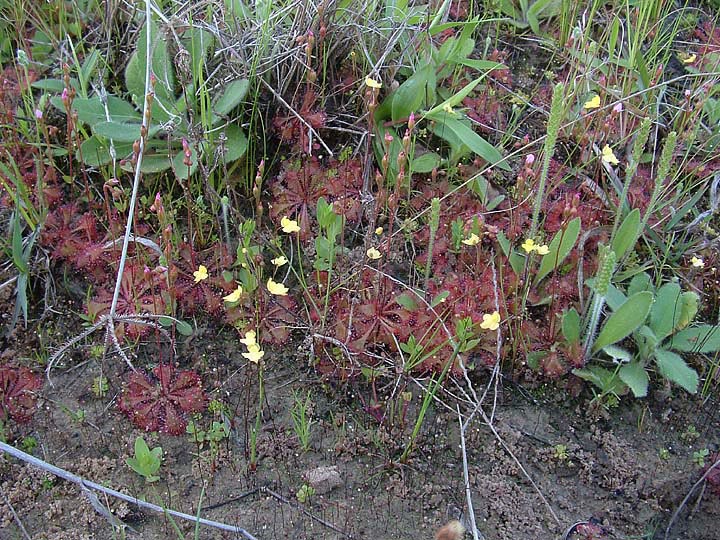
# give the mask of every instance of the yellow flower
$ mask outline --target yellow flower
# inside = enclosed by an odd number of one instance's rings
[[[618,165],[619,161],[615,155],[612,149],[606,144],[602,150],[602,161],[606,163],[614,165]]]
[[[281,220],[281,225],[282,231],[289,234],[292,233],[299,232],[300,228],[296,220],[292,220],[285,216]]]
[[[483,320],[480,325],[481,329],[494,330],[498,330],[501,319],[500,315],[497,310],[490,314],[483,314]]]
[[[695,256],[694,255],[691,259],[691,263],[693,267],[700,268],[704,268],[705,264],[703,259],[699,257]]]
[[[257,364],[259,360],[263,358],[265,352],[259,348],[261,347],[255,343],[247,346],[249,352],[245,353],[242,353],[242,356],[246,358],[250,361]]]
[[[368,76],[365,80],[365,84],[369,87],[375,89],[379,89],[382,87],[382,83]]]
[[[697,55],[693,53],[680,52],[678,55],[683,64],[692,64],[697,59]]]
[[[599,108],[601,103],[601,101],[599,95],[595,94],[592,98],[585,102],[583,106],[583,108],[587,110]]]
[[[375,230],[375,234],[379,236],[380,235],[382,234],[384,230],[383,227],[377,227]]]
[[[381,258],[381,254],[376,248],[372,247],[368,249],[366,253],[367,257],[373,260],[376,260]]]
[[[452,114],[454,115],[455,113],[452,107],[449,103],[447,103],[443,105],[443,110],[447,113]]]
[[[473,233],[471,233],[469,237],[460,241],[464,244],[469,246],[473,246],[477,245],[480,241],[480,239],[477,234]]]
[[[248,347],[252,345],[256,344],[256,335],[255,331],[252,331],[252,330],[245,333],[245,338],[239,340],[240,342]]]
[[[226,296],[222,297],[225,302],[232,303],[237,302],[240,298],[243,292],[242,286],[238,285],[238,286],[235,291],[234,291]]]
[[[267,283],[267,287],[270,293],[274,295],[282,296],[286,296],[289,290],[284,284],[275,282],[271,279],[268,279]]]
[[[540,255],[545,255],[549,253],[549,247],[546,245],[535,246],[535,251]]]
[[[194,278],[194,282],[197,283],[208,278],[208,271],[206,267],[204,265],[200,265],[198,269],[199,270],[194,271],[193,274]]]
[[[282,266],[288,263],[288,259],[284,256],[280,256],[276,258],[271,260],[272,264],[278,267]]]
[[[530,253],[536,249],[536,245],[533,239],[529,238],[525,240],[525,241],[521,246],[524,251],[529,254]]]

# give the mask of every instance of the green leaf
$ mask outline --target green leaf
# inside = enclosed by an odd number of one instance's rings
[[[156,24],[151,21],[151,71],[155,77],[155,83],[154,90],[155,96],[152,108],[152,117],[157,122],[166,122],[171,118],[169,113],[175,100],[174,95],[175,78],[173,65],[168,52],[166,44]],[[145,86],[147,60],[147,21],[138,34],[137,48],[129,60],[125,70],[125,78],[126,86],[138,108],[143,109],[146,91]]]
[[[596,352],[606,346],[617,342],[623,339],[629,335],[643,324],[650,310],[653,300],[653,296],[650,292],[645,291],[636,294],[630,297],[606,320],[604,325],[593,346],[592,351]]]
[[[604,393],[611,393],[620,396],[626,392],[627,387],[615,372],[598,366],[592,366],[582,369],[575,369],[571,372],[582,379],[592,383]]]
[[[698,294],[692,291],[687,291],[682,294],[680,300],[681,305],[680,314],[673,331],[677,331],[687,327],[694,319],[697,314],[699,307],[699,298]]]
[[[511,267],[515,273],[519,276],[523,273],[525,265],[526,258],[522,255],[516,252],[512,252],[509,257],[509,262]]]
[[[111,139],[116,143],[120,143],[124,142],[131,143],[140,139],[141,124],[137,123],[126,123],[114,121],[109,122],[104,121],[94,124],[92,127],[93,134]],[[160,130],[159,126],[152,126],[148,131],[148,137],[151,138]]]
[[[619,378],[629,387],[636,398],[641,398],[647,395],[649,381],[649,377],[642,362],[631,362],[622,366],[619,371]]]
[[[391,120],[396,121],[405,119],[409,117],[411,113],[416,112],[425,106],[434,103],[435,99],[436,83],[434,67],[431,65],[427,65],[417,71],[401,85],[387,99],[392,99],[391,112]]]
[[[578,238],[580,232],[581,222],[579,217],[570,221],[565,229],[558,231],[555,235],[549,246],[549,250],[548,254],[544,255],[534,281],[535,285],[539,282],[560,265],[572,250]]]
[[[193,329],[192,325],[182,320],[178,320],[177,323],[176,328],[179,333],[184,336],[191,336],[193,333]]]
[[[622,258],[629,249],[633,247],[640,233],[640,222],[641,218],[639,209],[635,208],[627,215],[620,226],[617,230],[612,243],[612,249],[615,253],[618,260]]]
[[[673,335],[668,345],[669,348],[685,352],[710,353],[720,350],[720,325],[712,325],[705,324],[694,327],[685,329]]]
[[[642,273],[635,275],[632,279],[628,287],[627,294],[632,295],[638,292],[645,291],[649,291],[654,293],[654,288],[651,281],[651,277],[647,273],[643,272]]]
[[[110,145],[109,140],[96,136],[92,136],[86,140],[81,144],[81,148],[83,163],[92,167],[99,167],[107,164],[111,162],[111,156],[109,151]],[[132,151],[132,144],[122,143],[120,144],[115,144],[116,155],[118,160],[127,157]]]
[[[184,150],[180,149],[174,157],[172,161],[172,166],[178,179],[185,180],[197,170],[198,164],[198,155],[193,143],[188,142],[191,153],[190,159],[191,163],[190,168],[184,163],[185,157]]]
[[[656,364],[661,374],[667,379],[677,384],[694,395],[697,391],[699,379],[696,371],[688,366],[684,360],[678,354],[662,349],[657,349],[654,353]]]
[[[440,156],[433,152],[428,152],[412,160],[411,168],[412,172],[423,173],[430,173],[434,169],[440,166],[442,160]]]
[[[614,363],[625,363],[630,362],[632,358],[632,354],[627,350],[621,347],[614,345],[608,345],[603,348],[603,352],[612,358]]]
[[[226,139],[225,146],[225,152],[223,159],[225,163],[230,163],[239,159],[246,153],[248,146],[248,139],[240,126],[235,124],[229,124],[224,129]]]
[[[681,291],[680,285],[676,283],[666,283],[660,287],[657,293],[655,301],[650,313],[649,325],[657,337],[658,341],[662,341],[665,337],[671,334],[676,326],[682,312],[680,303]]]
[[[35,82],[30,85],[34,88],[49,92],[56,92],[61,93],[66,87],[64,81],[61,79],[41,79]]]
[[[509,239],[507,238],[502,230],[500,230],[497,235],[497,240],[505,256],[508,257],[510,253],[511,248]]]
[[[449,130],[470,149],[480,157],[494,166],[507,171],[511,170],[500,152],[483,138],[474,131],[467,125],[454,118],[449,114],[444,112],[435,114],[431,116],[427,114],[427,118],[435,120]]]
[[[445,111],[447,106],[454,107],[461,103],[464,98],[468,96],[471,91],[487,76],[487,72],[469,83],[459,91],[428,111],[423,117],[428,117]]]
[[[432,300],[430,303],[430,307],[434,308],[435,307],[439,304],[443,302],[447,299],[449,295],[449,291],[442,291],[436,295]]]
[[[562,333],[568,343],[577,343],[580,341],[581,327],[581,319],[579,313],[573,308],[572,308],[563,312],[562,321]]]
[[[239,79],[232,82],[226,86],[223,92],[215,102],[213,106],[213,112],[218,115],[226,115],[240,103],[245,97],[249,88],[249,81],[246,79]]]
[[[91,126],[91,127],[98,123],[107,121],[105,107],[98,96],[90,98],[84,98],[76,97],[73,101],[72,107],[77,113],[80,121]],[[131,104],[115,96],[107,96],[107,103],[108,115],[112,121],[121,122],[141,122],[141,116]],[[50,100],[53,105],[60,110],[64,112],[64,106],[60,97],[56,96]]]
[[[415,295],[407,292],[396,296],[394,299],[399,305],[410,311],[415,311],[418,307]]]

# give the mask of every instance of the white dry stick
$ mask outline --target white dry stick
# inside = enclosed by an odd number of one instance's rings
[[[257,538],[244,529],[239,527],[211,520],[169,509],[147,502],[85,479],[72,473],[19,450],[12,446],[0,441],[0,451],[4,452],[33,466],[49,472],[65,480],[77,484],[85,493],[89,488],[134,504],[142,508],[169,515],[193,522],[232,532],[240,535],[247,540],[257,540]]]
[[[463,466],[464,482],[467,505],[469,521],[468,525],[472,533],[474,540],[484,540],[484,537],[477,529],[474,510],[472,502],[472,495],[470,485],[469,473],[466,450],[465,433],[468,424],[463,423],[462,415],[460,411],[459,405],[456,405],[460,429],[461,446]]]
[[[720,467],[720,457],[718,457],[716,461],[709,467],[702,476],[691,488],[674,513],[666,529],[665,533],[664,540],[668,540],[670,532],[681,511],[685,506],[696,489],[707,479],[714,469]]]

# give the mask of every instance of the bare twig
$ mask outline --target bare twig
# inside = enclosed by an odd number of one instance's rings
[[[460,410],[459,405],[456,405],[457,409],[458,419],[460,427],[460,433],[462,457],[465,490],[469,521],[468,524],[474,539],[475,540],[484,540],[484,537],[477,529],[473,505],[472,502],[472,495],[470,487],[469,471],[468,467],[465,436],[467,424],[463,423],[463,419]]]
[[[156,512],[169,515],[222,530],[239,534],[247,540],[257,540],[257,538],[244,529],[236,526],[202,518],[156,505],[85,479],[24,452],[12,446],[0,441],[0,450],[33,466],[49,472],[65,480],[78,485],[83,490],[92,489],[136,505],[142,508]]]
[[[9,508],[18,527],[21,531],[23,535],[27,540],[31,540],[31,538],[24,526],[20,518],[17,514],[11,502],[6,495],[4,490],[2,490],[2,495],[5,503]]]

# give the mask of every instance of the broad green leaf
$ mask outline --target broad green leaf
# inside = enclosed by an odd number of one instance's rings
[[[516,252],[512,252],[509,257],[509,261],[510,265],[513,270],[518,276],[522,275],[525,266],[526,258],[522,255]]]
[[[475,132],[472,128],[447,114],[435,113],[431,118],[444,125],[444,127],[450,130],[469,148],[480,157],[494,166],[507,171],[511,170],[500,152],[483,138]]]
[[[142,173],[151,174],[162,172],[172,167],[172,162],[168,156],[164,154],[156,153],[155,154],[149,153],[143,156],[141,167]],[[133,166],[130,160],[127,160],[122,166],[121,168],[126,171],[131,172],[134,170]]]
[[[433,152],[428,152],[412,160],[411,168],[412,172],[423,173],[428,173],[440,166],[442,160],[440,156]]]
[[[191,336],[193,332],[192,325],[184,321],[180,320],[176,323],[176,328],[179,333],[184,336]]]
[[[183,180],[187,179],[197,170],[198,164],[198,155],[194,145],[188,142],[191,152],[190,160],[191,164],[189,168],[184,162],[185,158],[184,150],[180,149],[176,154],[172,160],[172,167],[175,173],[176,178]]]
[[[660,341],[672,333],[680,317],[682,311],[680,301],[681,289],[678,283],[664,283],[657,292],[655,302],[651,309],[650,316],[649,325],[659,340]]]
[[[608,345],[603,348],[603,352],[612,358],[614,363],[625,363],[629,362],[632,358],[632,354],[627,350],[621,347],[614,345]]]
[[[169,113],[175,100],[174,93],[175,79],[174,70],[163,35],[156,24],[151,21],[151,71],[155,78],[155,84],[153,89],[155,96],[152,108],[152,117],[158,122],[166,122],[171,118]],[[138,34],[137,48],[129,60],[125,70],[125,78],[126,86],[138,108],[143,109],[146,92],[145,84],[146,80],[147,52],[147,22]]]
[[[405,292],[396,296],[395,296],[394,300],[401,306],[410,311],[414,311],[418,308],[418,304],[416,300],[415,294]]]
[[[466,58],[459,61],[460,64],[470,67],[479,71],[489,71],[507,69],[507,66],[501,63],[493,61],[476,59],[470,59]]]
[[[214,104],[213,107],[213,112],[218,115],[226,115],[244,99],[248,91],[249,85],[249,81],[246,79],[239,79],[232,82],[226,86],[223,92]]]
[[[497,240],[503,252],[506,257],[510,254],[511,247],[510,242],[507,238],[502,230],[500,230],[497,235]]]
[[[580,341],[581,327],[581,319],[579,313],[573,308],[563,312],[562,321],[562,333],[568,343],[576,343]]]
[[[632,279],[628,287],[627,294],[632,295],[638,292],[647,291],[654,292],[654,288],[651,281],[651,277],[647,273],[643,272],[642,273],[635,275]]]
[[[720,350],[720,325],[714,325],[705,324],[694,327],[685,329],[672,336],[667,346],[673,349],[685,352],[710,353]]]
[[[447,107],[454,107],[461,103],[464,98],[468,96],[471,91],[488,75],[486,73],[472,81],[466,85],[459,91],[448,98],[425,113],[424,117],[428,117],[439,113],[445,111]]]
[[[653,296],[650,292],[645,291],[636,294],[630,297],[613,313],[607,319],[593,346],[592,351],[596,352],[606,346],[617,342],[623,339],[629,335],[643,324],[650,310],[653,300]]]
[[[641,218],[639,209],[635,208],[627,215],[620,226],[617,230],[612,243],[612,248],[615,253],[618,260],[622,258],[629,249],[633,247],[639,235],[640,229],[640,222]]]
[[[684,360],[678,354],[662,349],[657,349],[654,353],[656,364],[661,374],[670,381],[674,382],[689,392],[695,394],[697,390],[699,379],[696,371],[688,366]]]
[[[634,396],[637,398],[645,397],[647,393],[649,381],[649,377],[642,362],[631,362],[622,366],[619,371],[619,377],[631,390]]]
[[[226,139],[225,146],[225,152],[223,159],[225,163],[230,163],[239,159],[246,153],[248,146],[248,139],[240,126],[235,124],[229,124],[224,129]]]
[[[392,100],[391,111],[391,120],[396,121],[405,119],[409,117],[411,113],[416,112],[435,101],[436,82],[434,68],[433,66],[427,65],[417,71],[396,89],[388,98]]]
[[[92,136],[81,144],[81,148],[83,163],[92,167],[97,167],[111,163],[111,156],[109,151],[110,145],[109,140],[96,136]],[[122,159],[129,155],[132,151],[132,144],[123,143],[117,144],[116,142],[115,147],[116,155],[118,160]]]
[[[680,296],[681,310],[680,315],[673,330],[673,332],[686,328],[694,319],[699,309],[699,296],[694,291],[686,291]]]
[[[439,293],[431,300],[430,305],[430,307],[433,308],[447,299],[449,295],[449,291],[443,291]]]
[[[105,107],[99,97],[84,98],[76,97],[73,101],[72,107],[77,113],[80,121],[93,127],[97,123],[107,121]],[[133,122],[140,123],[141,119],[141,114],[137,112],[133,105],[115,96],[107,96],[107,102],[108,114],[111,121],[122,122]],[[56,96],[50,100],[53,105],[60,110],[64,112],[64,106],[60,97]]]
[[[542,259],[534,281],[535,285],[539,282],[560,265],[572,250],[578,238],[580,232],[581,222],[579,217],[570,221],[565,229],[558,231],[548,247],[550,251]]]
[[[50,92],[56,92],[61,93],[65,88],[65,82],[61,79],[41,79],[34,82],[31,86],[37,89]]]
[[[111,139],[116,143],[132,143],[140,138],[141,123],[128,123],[113,121],[109,122],[103,121],[95,124],[92,127],[93,134]],[[151,138],[161,129],[157,125],[151,127],[148,131],[148,137]]]

